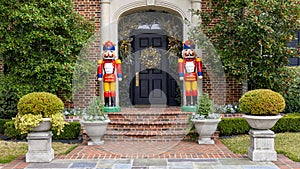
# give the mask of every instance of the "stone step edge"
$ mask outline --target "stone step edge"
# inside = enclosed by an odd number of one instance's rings
[[[180,125],[189,124],[189,122],[187,121],[112,121],[108,124],[111,125],[174,125],[172,124],[176,125]]]
[[[120,111],[122,112],[109,112],[106,114],[111,115],[121,115],[125,116],[126,115],[130,116],[135,115],[133,116],[140,115],[144,115],[148,116],[157,115],[190,115],[193,113],[191,112],[167,112],[169,111],[165,112],[158,112],[160,111],[156,112],[157,111],[153,112],[144,112],[146,111],[140,112],[126,112]]]
[[[171,131],[168,130],[164,131],[106,131],[105,135],[103,136],[111,136],[109,135],[116,136],[171,136],[182,135],[186,135],[190,132],[184,130],[178,131]]]

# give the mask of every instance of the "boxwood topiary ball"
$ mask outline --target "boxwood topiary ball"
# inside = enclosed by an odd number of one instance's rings
[[[49,116],[57,113],[61,113],[64,108],[64,104],[63,104],[62,100],[55,95],[50,93],[44,92],[34,92],[23,96],[19,101],[17,106],[18,110],[18,114],[22,116],[22,115],[29,114],[37,115],[41,114],[44,118],[50,117]]]
[[[247,92],[241,97],[239,101],[239,105],[241,109],[245,114],[254,115],[276,115],[283,111],[285,107],[285,101],[281,94],[278,93],[268,89],[255,89],[257,90],[252,90]]]

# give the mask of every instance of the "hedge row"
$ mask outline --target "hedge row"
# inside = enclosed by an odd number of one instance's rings
[[[220,130],[220,136],[227,136],[243,134],[247,134],[249,131],[250,127],[244,118],[222,118],[222,121],[219,123],[218,128],[219,132]],[[277,123],[275,125],[271,130],[275,132],[275,133],[286,132],[300,132],[300,113],[295,113],[293,114],[288,114],[283,117],[284,118],[279,119]]]
[[[0,119],[0,134],[4,134],[5,128],[5,126],[4,126],[6,122],[11,121],[8,119]]]
[[[244,118],[222,118],[222,119],[218,126],[218,130],[220,131],[219,135],[222,136],[229,136],[234,135],[245,134],[249,132],[250,127]]]
[[[69,125],[66,125],[63,130],[65,131],[61,133],[61,134],[57,136],[56,133],[58,131],[52,131],[53,133],[53,140],[77,140],[81,131],[81,124],[78,122],[69,122]],[[11,139],[17,139],[21,140],[25,139],[27,135],[25,134],[21,134],[16,130],[14,126],[14,123],[11,119],[4,124],[4,130],[0,130],[1,133],[0,134],[3,134]],[[1,122],[3,120],[0,120],[0,124]]]

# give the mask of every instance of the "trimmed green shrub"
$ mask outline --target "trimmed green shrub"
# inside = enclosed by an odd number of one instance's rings
[[[69,125],[66,125],[63,130],[65,131],[63,132],[59,135],[55,134],[58,132],[56,130],[52,131],[53,133],[53,139],[56,140],[77,140],[81,131],[81,124],[78,122],[69,122]]]
[[[268,89],[255,89],[257,90],[252,90],[247,92],[241,97],[239,101],[239,105],[243,113],[253,115],[276,115],[283,111],[285,107],[285,101],[281,94],[278,93]]]
[[[300,113],[297,113],[293,114],[288,114],[283,117],[284,118],[279,119],[275,125],[271,130],[275,132],[275,133],[284,132],[300,132]]]
[[[250,127],[244,118],[222,118],[221,122],[218,125],[218,129],[220,132],[220,136],[229,136],[234,135],[245,134],[249,132]]]
[[[41,114],[44,117],[50,117],[50,115],[58,113],[62,113],[63,108],[64,110],[64,105],[61,99],[59,98],[55,95],[50,93],[44,92],[34,92],[23,96],[19,101],[17,106],[18,108],[18,115],[22,115],[29,114],[37,115]]]
[[[14,139],[21,140],[22,140],[26,138],[26,134],[22,134],[17,130],[16,129],[14,123],[14,121],[12,120],[8,121],[7,121],[4,126],[5,126],[5,128],[4,135],[14,140]]]
[[[0,134],[4,134],[5,128],[5,126],[4,126],[7,121],[11,121],[7,119],[0,119]]]
[[[64,104],[63,104],[62,100],[55,95],[50,93],[44,92],[34,92],[23,96],[19,101],[18,104],[18,114],[15,119],[14,117],[15,122],[15,126],[17,130],[18,130],[23,134],[29,132],[32,128],[37,126],[39,123],[43,121],[43,118],[50,118],[51,124],[52,125],[51,129],[53,130],[57,130],[57,132],[58,136],[62,130],[67,122],[64,121],[64,116],[62,112],[64,108]]]

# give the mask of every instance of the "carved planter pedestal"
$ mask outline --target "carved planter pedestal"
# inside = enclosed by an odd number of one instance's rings
[[[253,129],[250,129],[249,133],[250,139],[250,146],[248,149],[248,157],[253,161],[267,162],[268,161],[277,161],[277,153],[274,148],[274,143],[275,133],[269,129],[273,127],[276,123],[282,116],[278,115],[279,116],[258,116],[244,115],[243,117],[245,118],[248,123]]]
[[[92,121],[94,122],[88,121],[83,121],[82,123],[84,126],[85,130],[87,134],[91,139],[92,140],[88,142],[88,145],[99,145],[104,144],[104,140],[101,140],[101,139],[105,133],[107,126],[110,121],[111,120],[107,120],[103,121]]]
[[[205,120],[192,119],[192,121],[195,127],[195,129],[199,135],[198,144],[213,144],[215,143],[213,139],[211,138],[215,131],[216,131],[218,124],[221,120],[222,119],[203,119]]]
[[[30,133],[29,132],[27,136],[28,144],[28,151],[26,154],[26,162],[49,162],[53,160],[54,158],[54,151],[52,148],[52,135],[53,135],[51,131],[49,131],[51,127],[50,119],[49,118],[45,119],[44,118],[44,123],[42,123],[36,128],[32,130],[34,131]]]
[[[277,153],[274,148],[274,142],[275,134],[273,131],[269,130],[258,130],[252,129],[249,131],[250,139],[250,146],[248,149],[248,157],[253,161],[277,161]]]

